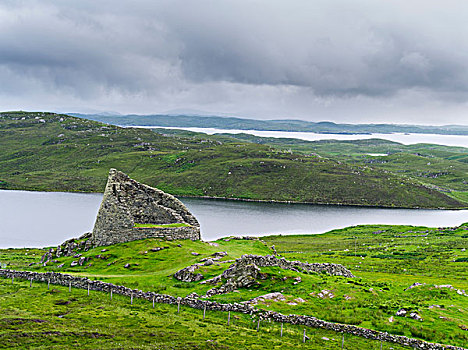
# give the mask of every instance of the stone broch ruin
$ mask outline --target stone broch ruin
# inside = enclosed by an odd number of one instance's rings
[[[110,168],[109,175],[102,202],[96,219],[91,238],[92,246],[103,246],[149,238],[161,238],[169,240],[183,239],[200,240],[200,226],[197,220],[177,198],[160,190],[140,183],[132,179],[122,172]]]

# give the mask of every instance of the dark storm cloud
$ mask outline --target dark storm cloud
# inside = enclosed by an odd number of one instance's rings
[[[112,109],[116,106],[125,112],[155,112],[172,108],[185,107],[252,114],[277,110],[281,113],[302,116],[308,111],[340,113],[365,102],[372,111],[397,104],[402,108],[430,101],[438,101],[439,107],[460,105],[468,102],[468,27],[465,16],[468,6],[465,1],[411,1],[244,1],[83,1],[76,2],[54,1],[8,1],[0,3],[0,103],[13,98],[42,106],[48,99],[59,107],[86,105],[91,108]]]

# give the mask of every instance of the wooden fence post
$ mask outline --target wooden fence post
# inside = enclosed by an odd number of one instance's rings
[[[177,312],[179,315],[180,311],[180,298],[178,298],[178,307]]]
[[[284,336],[283,335],[283,323],[281,323],[281,326],[280,337]]]
[[[131,294],[131,306],[133,303],[133,291]]]
[[[257,333],[259,331],[260,323],[260,317],[259,317],[257,325]]]
[[[32,277],[30,280],[30,287],[32,287]]]
[[[205,320],[206,308],[206,304],[205,302],[203,313],[203,320]]]
[[[112,301],[113,296],[113,292],[111,287],[110,289],[110,300]]]
[[[90,289],[89,283],[88,281],[87,288],[87,294],[89,297]]]
[[[153,296],[152,303],[153,310],[155,307],[155,296]]]
[[[69,292],[71,292],[71,281],[69,281]]]
[[[50,278],[48,281],[47,289],[49,290],[50,286]]]
[[[229,327],[230,323],[230,310],[228,313],[228,319],[227,324]]]
[[[303,343],[307,342],[306,341],[306,329],[304,329],[303,332]]]

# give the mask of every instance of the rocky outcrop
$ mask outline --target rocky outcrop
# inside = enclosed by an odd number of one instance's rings
[[[179,280],[185,282],[196,282],[201,280],[205,277],[200,273],[194,272],[199,269],[200,264],[194,264],[178,271],[174,274],[174,277]]]
[[[207,291],[206,296],[209,297],[218,294],[222,294],[231,292],[240,288],[247,288],[252,286],[258,283],[256,280],[260,271],[260,269],[254,264],[243,265],[242,268],[235,268],[232,266],[223,272],[220,277],[224,278],[227,282],[217,288],[213,288]],[[221,278],[216,279],[216,277],[213,281],[221,281]]]
[[[196,219],[178,199],[162,191],[140,183],[130,178],[126,174],[111,168],[101,205],[95,223],[91,239],[93,246],[102,246],[148,238],[161,238],[170,240],[183,239],[200,240],[200,225]],[[136,224],[149,225],[159,225],[159,227],[138,228]],[[167,224],[180,224],[175,227],[168,227]]]

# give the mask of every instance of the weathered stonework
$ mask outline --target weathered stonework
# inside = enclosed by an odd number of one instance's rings
[[[95,223],[91,239],[93,246],[102,246],[148,238],[161,238],[169,240],[183,239],[200,240],[200,226],[197,220],[188,210],[183,203],[173,196],[155,188],[140,183],[130,178],[125,174],[115,169],[111,169],[101,205]],[[134,224],[152,224],[163,225],[176,223],[188,225],[180,227],[146,228],[136,228]]]
[[[289,261],[282,257],[281,258],[271,255],[262,256],[256,255],[244,255],[235,261],[237,262],[231,266],[230,269],[236,269],[241,268],[246,265],[253,264],[259,267],[277,267],[298,272],[309,273],[322,273],[330,275],[354,278],[355,276],[346,268],[343,265],[331,263],[306,263],[299,261]]]

